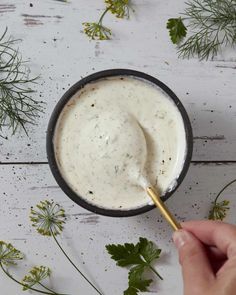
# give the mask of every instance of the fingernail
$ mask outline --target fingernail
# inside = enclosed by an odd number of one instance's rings
[[[175,231],[173,235],[173,240],[176,247],[178,249],[185,245],[185,243],[189,241],[190,239],[191,241],[191,237],[192,237],[190,233],[186,231],[182,230],[177,230],[179,231]]]

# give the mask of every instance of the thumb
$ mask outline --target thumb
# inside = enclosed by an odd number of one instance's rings
[[[179,254],[179,259],[182,269],[184,284],[185,294],[189,294],[193,295],[202,293],[204,295],[207,290],[208,286],[210,285],[212,280],[214,280],[214,276],[203,244],[193,235],[191,233],[184,230],[180,230],[173,233],[173,239]]]

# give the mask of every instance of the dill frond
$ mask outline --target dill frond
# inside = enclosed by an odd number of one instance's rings
[[[180,57],[187,58],[194,56],[197,56],[200,60],[214,58],[221,49],[226,46],[235,46],[236,42],[236,0],[193,0],[186,3],[187,7],[184,14],[185,19],[189,22],[187,27],[193,33],[184,43],[179,46],[178,51]]]
[[[30,87],[37,81],[38,77],[32,78],[30,76],[30,69],[26,66],[26,62],[24,62],[18,50],[14,48],[15,44],[18,40],[14,40],[12,37],[6,38],[7,31],[7,27],[0,39],[0,137],[3,137],[3,128],[5,127],[11,130],[13,135],[21,126],[27,135],[26,124],[35,124],[40,112],[43,112],[42,102],[34,100],[31,96],[35,91]]]

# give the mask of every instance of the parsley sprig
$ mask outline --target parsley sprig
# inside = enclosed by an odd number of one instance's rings
[[[139,237],[139,242],[135,245],[132,243],[125,243],[124,245],[118,244],[117,245],[113,244],[107,245],[106,248],[112,259],[116,261],[118,266],[124,267],[129,266],[131,267],[129,271],[128,280],[128,289],[124,291],[124,295],[136,295],[140,292],[147,291],[149,286],[152,282],[152,279],[144,279],[144,273],[147,270],[151,270],[158,277],[163,280],[160,274],[153,268],[152,264],[155,260],[159,258],[161,253],[161,249],[157,248],[152,241],[149,241],[145,238]]]
[[[169,29],[169,33],[171,40],[173,44],[179,44],[183,39],[186,35],[187,33],[187,29],[184,24],[181,17],[177,18],[172,18],[168,20],[167,25],[167,29]]]

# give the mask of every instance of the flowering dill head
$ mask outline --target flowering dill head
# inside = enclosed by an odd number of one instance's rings
[[[22,281],[23,287],[23,291],[27,290],[31,288],[35,285],[39,283],[51,275],[51,271],[48,267],[42,266],[34,266],[29,272],[23,279]]]
[[[223,200],[223,201],[215,203],[210,211],[208,218],[208,219],[213,220],[220,220],[222,221],[226,216],[227,212],[230,208],[229,205],[229,201],[227,200]]]
[[[14,247],[12,244],[4,242],[5,241],[0,241],[0,263],[6,265],[15,265],[17,264],[16,261],[21,260],[25,257],[24,256],[20,251],[15,248]]]
[[[30,217],[31,222],[32,220],[32,225],[36,228],[39,233],[46,236],[50,236],[54,235],[55,236],[61,233],[63,229],[63,225],[65,222],[65,212],[63,208],[58,204],[53,202],[54,201],[50,202],[46,200],[47,201],[42,201],[37,205],[36,206],[37,209],[32,208],[31,210]]]
[[[125,17],[129,18],[130,4],[130,0],[105,0],[106,5],[107,7],[111,12],[113,14],[117,17],[119,18],[123,18]]]
[[[93,40],[109,40],[111,35],[111,30],[108,28],[104,26],[103,26],[101,22],[95,23],[97,22],[85,22],[84,24],[83,22],[84,30],[85,34]]]

